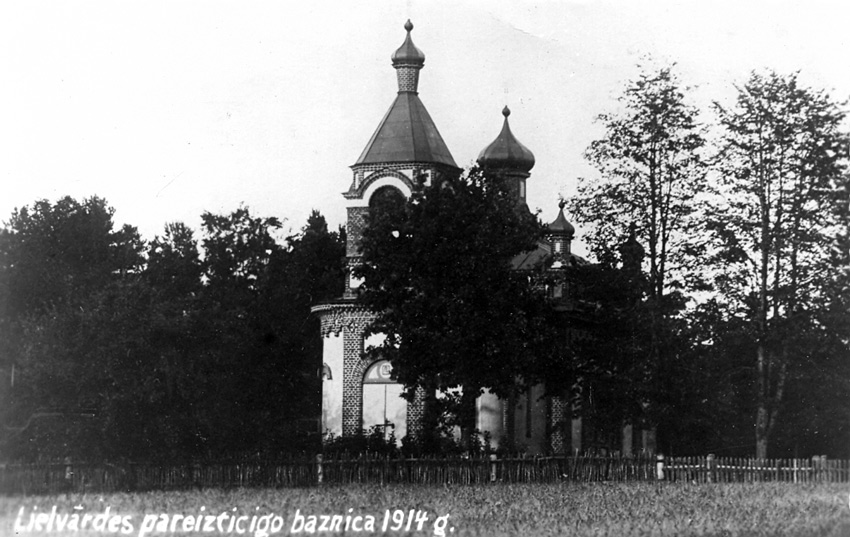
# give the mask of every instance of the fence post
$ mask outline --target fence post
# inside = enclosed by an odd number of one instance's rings
[[[660,453],[656,456],[656,480],[664,480],[665,476],[664,471],[664,455]]]
[[[490,481],[491,483],[496,481],[496,464],[497,454],[490,454],[489,459],[490,457]]]
[[[707,457],[706,461],[707,471],[707,483],[715,483],[716,462],[714,454],[710,453]]]
[[[316,468],[317,484],[321,485],[323,481],[323,454],[316,454]]]

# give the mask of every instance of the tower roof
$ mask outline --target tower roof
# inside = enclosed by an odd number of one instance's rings
[[[504,119],[502,130],[495,140],[480,152],[477,160],[480,165],[485,168],[518,170],[527,174],[534,165],[535,161],[532,152],[519,142],[510,130],[508,119],[510,111],[506,105],[502,112]]]
[[[354,165],[405,162],[415,162],[441,164],[457,168],[456,164],[437,128],[417,94],[409,92],[400,92],[382,120],[355,164]]]
[[[418,73],[424,63],[424,55],[412,42],[410,35],[413,26],[408,19],[405,27],[407,34],[404,44],[392,55],[393,64],[398,73],[399,89],[397,96],[354,165],[398,163],[421,163],[442,165],[459,169],[424,105],[419,98],[417,93]]]

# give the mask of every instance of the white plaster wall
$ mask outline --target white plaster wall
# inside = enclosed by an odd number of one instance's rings
[[[331,379],[324,378],[322,382],[322,423],[323,433],[330,433],[336,436],[341,436],[342,432],[343,372],[343,357],[344,349],[342,332],[338,335],[330,334],[323,338],[323,362],[328,365],[331,371]]]
[[[491,445],[494,449],[498,448],[501,444],[503,436],[503,403],[499,398],[488,390],[485,390],[483,394],[476,400],[477,410],[477,429],[483,433],[488,432],[490,435]]]

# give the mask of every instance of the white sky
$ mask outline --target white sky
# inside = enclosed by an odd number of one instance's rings
[[[413,41],[427,56],[419,93],[459,166],[468,166],[501,129],[501,107],[510,105],[512,131],[537,157],[528,188],[529,206],[543,209],[543,221],[555,219],[558,194],[573,195],[577,176],[594,174],[582,159],[583,150],[601,132],[593,117],[614,108],[624,82],[637,74],[636,64],[647,52],[662,61],[677,61],[684,83],[697,86],[693,98],[696,105],[733,98],[732,83],[744,81],[752,69],[801,70],[801,79],[842,99],[850,97],[850,19],[846,2],[638,1],[329,1],[282,2],[231,1],[24,1],[2,3],[0,18],[0,221],[7,221],[13,209],[43,198],[102,196],[116,209],[116,222],[137,225],[146,240],[162,232],[165,222],[182,221],[198,230],[202,211],[228,213],[244,201],[255,215],[282,217],[293,230],[302,227],[311,209],[319,209],[333,227],[345,221],[343,192],[351,181],[350,169],[397,93],[390,55],[404,40],[403,24],[409,17],[414,24]]]

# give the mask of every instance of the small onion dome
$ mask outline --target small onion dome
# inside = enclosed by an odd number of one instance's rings
[[[407,32],[406,38],[401,46],[395,51],[391,57],[393,65],[408,64],[424,64],[425,59],[425,55],[413,44],[410,33],[414,26],[409,19],[404,26]]]
[[[524,146],[515,138],[510,129],[508,119],[510,111],[506,105],[502,112],[505,119],[499,136],[479,154],[477,161],[482,168],[497,169],[508,169],[528,173],[535,163],[534,157],[531,151]]]
[[[645,248],[636,240],[636,225],[632,222],[629,229],[629,236],[627,240],[618,247],[619,251],[623,260],[624,264],[634,264],[639,265],[645,256]]]
[[[574,236],[575,232],[574,226],[568,222],[564,215],[563,209],[566,203],[562,200],[559,204],[559,213],[556,219],[552,223],[548,224],[548,230],[549,234],[554,235],[565,236],[571,238]]]

